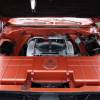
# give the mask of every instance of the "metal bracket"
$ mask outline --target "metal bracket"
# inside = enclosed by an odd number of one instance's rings
[[[26,81],[25,82],[23,86],[22,85],[22,90],[27,90],[31,87],[32,79],[33,81],[34,71],[32,70],[28,70],[27,73]]]

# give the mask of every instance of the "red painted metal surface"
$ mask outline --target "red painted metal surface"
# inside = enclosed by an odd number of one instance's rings
[[[27,57],[0,57],[0,82],[1,86],[0,87],[1,89],[7,86],[8,85],[13,85],[14,90],[16,87],[16,85],[20,87],[21,86],[24,84],[27,78],[28,72],[29,71],[34,73],[32,76],[31,82],[69,82],[70,84],[70,88],[77,88],[76,90],[81,87],[82,90],[82,87],[87,86],[100,86],[100,58],[99,56],[95,56],[93,57],[67,57],[69,58],[63,57]],[[53,60],[51,61],[55,64],[54,69],[47,69],[45,63],[49,64],[49,60]],[[93,90],[95,90],[93,87]],[[46,91],[45,89],[44,91]],[[8,87],[9,89],[9,86]],[[91,91],[91,88],[90,89]],[[40,90],[41,92],[41,89]],[[64,90],[65,92],[65,89]],[[74,89],[73,90],[74,92]]]
[[[25,27],[11,27],[7,26],[4,31],[0,38],[1,38],[0,40],[0,44],[6,39],[7,39],[11,40],[14,44],[15,45],[14,52],[13,51],[12,55],[18,56],[19,53],[21,49],[25,43],[30,37],[37,36],[41,36],[46,37],[50,35],[53,36],[51,35],[55,35],[59,34],[64,35],[68,34],[72,35],[72,37],[78,36],[74,34],[79,33],[84,33],[82,34],[87,35],[91,34],[89,32],[89,28],[77,28],[79,29],[75,28],[39,28]]]
[[[81,33],[85,35],[90,35],[89,31],[89,27],[77,28],[51,28],[39,28],[27,27],[7,26],[1,34],[0,37],[0,44],[1,46],[4,41],[8,41],[14,43],[15,47],[14,46],[14,51],[11,56],[1,56],[0,54],[0,90],[7,91],[23,91],[22,87],[28,84],[27,90],[31,92],[93,92],[100,92],[100,55],[94,56],[88,57],[90,56],[80,57],[64,57],[60,56],[56,57],[52,56],[44,56],[38,57],[40,56],[34,57],[19,57],[18,55],[23,46],[30,37],[39,36],[48,37],[46,36],[57,34],[61,34],[63,35],[70,34],[71,37],[73,41],[77,38],[76,32],[77,33]],[[70,88],[32,88],[29,84],[33,82],[44,82],[53,83],[58,82],[56,83],[62,82],[60,83],[66,82],[64,83],[69,83]],[[85,51],[84,45],[81,44],[79,49],[83,55]]]

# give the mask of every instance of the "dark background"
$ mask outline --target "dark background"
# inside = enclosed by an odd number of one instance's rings
[[[85,17],[100,17],[100,2],[99,2],[100,0],[37,0],[36,13],[32,12],[30,4],[30,0],[0,0],[0,16],[11,17],[18,17],[35,16],[68,16]]]

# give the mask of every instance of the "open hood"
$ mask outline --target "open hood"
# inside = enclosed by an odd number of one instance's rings
[[[37,17],[46,16],[67,16],[71,17],[69,16],[78,17],[96,17],[100,16],[100,9],[98,0],[80,0],[82,1],[78,0],[35,0],[36,5],[32,5],[34,4],[34,1],[31,5],[31,0],[0,0],[0,14],[1,16],[10,17],[17,17],[34,16],[39,16]],[[35,6],[35,10],[33,12],[32,8],[33,10]]]

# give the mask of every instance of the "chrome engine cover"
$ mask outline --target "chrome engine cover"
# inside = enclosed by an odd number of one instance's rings
[[[66,36],[50,36],[46,39],[43,37],[34,37],[30,38],[28,42],[27,43],[27,49],[26,56],[42,56],[49,55],[47,56],[51,55],[49,56],[53,55],[58,56],[58,55],[63,56],[73,56],[74,54],[74,48],[72,42],[69,40],[68,40]]]

